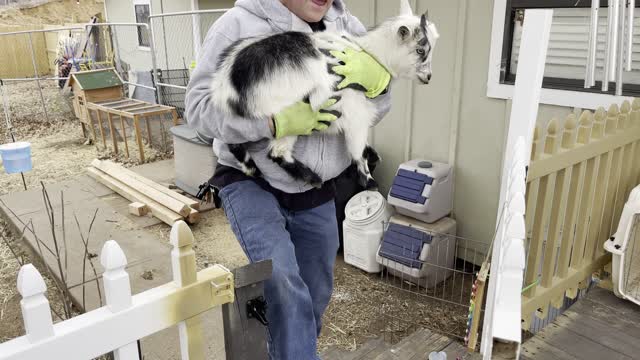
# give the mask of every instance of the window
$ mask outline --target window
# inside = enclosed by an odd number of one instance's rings
[[[148,0],[134,0],[134,5],[135,17],[136,23],[143,23],[150,24],[150,5]],[[138,45],[142,47],[148,48],[150,45],[150,38],[149,29],[142,27],[137,27]]]
[[[615,90],[615,80],[610,80],[608,92],[601,92],[607,27],[608,1],[602,0],[599,16],[596,68],[596,87],[585,89],[584,85],[589,39],[591,12],[591,0],[495,0],[492,39],[491,61],[489,72],[489,89],[488,93],[489,97],[509,98],[515,81],[524,13],[526,9],[552,8],[554,12],[541,97],[542,102],[548,104],[589,108],[588,104],[610,104],[621,100],[617,97],[613,97]],[[640,11],[636,9],[634,27],[634,53],[631,72],[624,72],[623,97],[640,96],[640,58],[635,54],[640,45]],[[640,7],[639,0],[636,7]]]

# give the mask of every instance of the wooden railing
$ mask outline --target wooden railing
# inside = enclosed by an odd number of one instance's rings
[[[138,339],[177,325],[179,334],[182,359],[205,359],[205,347],[200,314],[217,306],[234,302],[234,275],[220,264],[197,272],[192,233],[186,223],[179,221],[173,226],[170,237],[173,248],[171,258],[174,282],[132,296],[129,276],[126,271],[127,261],[122,249],[112,240],[105,243],[100,258],[105,271],[102,275],[105,293],[106,306],[53,325],[49,303],[45,296],[46,286],[42,277],[32,264],[22,266],[18,278],[18,290],[22,296],[21,307],[26,335],[0,344],[0,360],[81,359],[91,359],[112,351],[117,360],[139,360]]]
[[[562,123],[556,119],[551,120],[545,131],[537,128],[534,137],[531,162],[527,178],[526,225],[529,243],[522,304],[523,328],[528,329],[532,314],[545,319],[550,305],[559,308],[566,297],[575,298],[579,290],[588,287],[593,272],[600,269],[610,261],[610,256],[604,253],[603,244],[615,230],[626,198],[633,187],[640,183],[640,100],[636,99],[632,105],[625,101],[620,108],[613,104],[607,113],[602,107],[594,113],[585,110],[578,119],[572,114]]]

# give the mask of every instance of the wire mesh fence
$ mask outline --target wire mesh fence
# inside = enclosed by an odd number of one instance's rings
[[[156,52],[155,56],[158,70],[155,84],[158,90],[158,99],[161,104],[176,107],[180,116],[183,117],[184,111],[184,99],[191,69],[197,60],[198,54],[209,29],[227,10],[220,9],[218,10],[208,10],[150,15],[150,18]]]
[[[377,332],[383,335],[386,341],[394,343],[422,328],[429,329],[461,340],[465,338],[468,325],[469,308],[477,273],[489,250],[488,243],[455,235],[454,230],[449,232],[427,231],[427,242],[417,242],[415,246],[403,246],[391,239],[388,247],[384,240],[378,252],[378,261],[384,266],[379,279],[388,289],[387,297],[380,300],[378,328]],[[390,223],[383,224],[387,234]]]

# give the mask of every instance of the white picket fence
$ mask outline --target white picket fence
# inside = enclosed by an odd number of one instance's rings
[[[0,360],[41,360],[45,359],[88,360],[113,351],[116,360],[128,360],[139,359],[137,340],[178,324],[182,360],[205,359],[203,337],[200,315],[214,307],[234,301],[233,274],[219,264],[196,273],[195,253],[192,248],[194,236],[186,223],[179,221],[172,227],[170,242],[173,247],[171,258],[174,282],[132,296],[129,276],[125,269],[127,265],[126,257],[119,245],[113,240],[106,242],[102,250],[100,260],[105,270],[103,278],[106,306],[53,325],[49,302],[45,296],[46,286],[42,277],[32,264],[25,265],[20,269],[17,287],[22,296],[21,305],[26,335],[0,344]]]

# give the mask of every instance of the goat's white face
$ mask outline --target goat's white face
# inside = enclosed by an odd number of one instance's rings
[[[393,62],[399,66],[397,75],[406,78],[413,79],[417,79],[424,84],[428,84],[432,75],[432,63],[433,53],[439,34],[436,25],[428,19],[428,13],[415,17],[407,0],[401,0],[401,15],[389,21],[387,25],[389,30],[397,33],[399,51],[394,55],[398,58]]]

